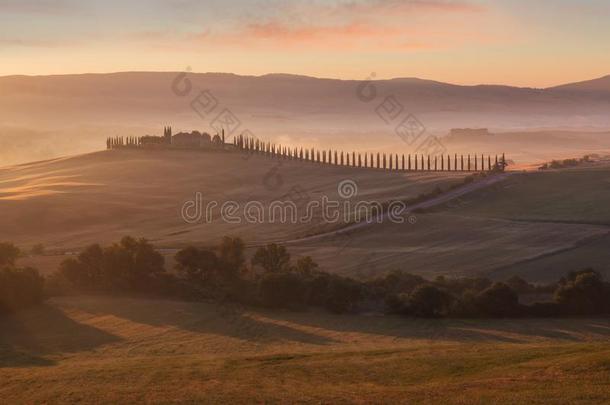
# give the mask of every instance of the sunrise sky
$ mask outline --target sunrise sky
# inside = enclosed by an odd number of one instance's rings
[[[539,87],[589,79],[610,74],[610,3],[606,0],[499,0],[495,1],[395,0],[310,1],[248,0],[137,0],[129,1],[37,0],[0,0],[0,75],[19,74],[52,74],[127,71],[179,71],[190,65],[197,72],[227,72],[256,75],[279,72],[334,78],[361,79],[376,71],[378,78],[417,77],[462,84],[495,83]]]

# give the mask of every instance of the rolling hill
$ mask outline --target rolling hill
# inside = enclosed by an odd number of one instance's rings
[[[459,276],[496,274],[500,269],[514,269],[497,273],[507,277],[517,272],[530,281],[552,281],[574,268],[549,269],[524,273],[517,268],[519,264],[571,250],[588,241],[597,240],[608,233],[603,211],[584,210],[589,201],[599,205],[600,192],[595,183],[604,180],[604,170],[591,172],[560,187],[555,173],[532,175],[513,174],[509,180],[460,198],[463,207],[448,211],[411,213],[403,223],[372,224],[360,230],[309,240],[304,237],[340,229],[344,221],[325,221],[318,206],[307,219],[307,203],[325,198],[339,202],[340,213],[345,212],[345,199],[338,195],[338,185],[345,180],[353,181],[359,190],[351,202],[407,200],[440,188],[445,190],[462,183],[465,173],[407,173],[325,166],[310,163],[253,156],[248,159],[237,153],[192,151],[112,150],[0,169],[0,226],[3,230],[3,239],[14,241],[26,251],[36,243],[43,243],[51,255],[27,258],[24,263],[36,266],[46,273],[54,271],[65,255],[97,242],[107,244],[128,235],[148,238],[166,254],[170,268],[175,250],[188,244],[213,245],[226,235],[240,235],[252,248],[268,242],[288,242],[290,251],[298,255],[311,255],[326,271],[367,278],[396,268],[434,278],[438,275]],[[203,196],[202,207],[211,202],[216,203],[209,221],[203,216],[187,221],[180,215],[184,204],[195,201],[198,192]],[[273,201],[293,201],[298,207],[296,222],[280,219],[270,221],[269,207]],[[554,188],[575,200],[591,218],[572,217],[571,222],[555,216],[554,212],[577,214],[549,192]],[[247,221],[244,209],[252,201],[259,202],[267,216],[261,221]],[[220,217],[220,207],[227,202],[237,203],[239,221],[232,223]],[[507,208],[523,214],[520,218],[500,213]],[[515,183],[527,188],[513,195]],[[505,185],[507,196],[495,196]],[[541,180],[528,186],[530,178]]]
[[[54,404],[81,402],[108,403],[126,402],[227,403],[261,402],[270,403],[392,403],[408,401],[412,403],[603,403],[607,398],[610,324],[607,319],[435,320],[408,319],[391,316],[334,315],[317,311],[307,312],[270,311],[204,303],[191,303],[162,300],[108,297],[65,297],[52,299],[47,305],[0,320],[0,396],[6,403],[32,402]]]

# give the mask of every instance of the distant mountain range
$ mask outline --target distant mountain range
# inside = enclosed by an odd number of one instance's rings
[[[44,76],[0,76],[0,149],[6,152],[21,153],[26,149],[35,150],[34,158],[92,150],[109,135],[142,135],[149,132],[159,133],[164,125],[173,125],[176,130],[198,129],[212,131],[211,122],[226,109],[232,112],[240,124],[235,133],[248,129],[262,138],[280,138],[287,142],[297,138],[315,143],[323,139],[387,137],[395,138],[393,129],[399,119],[408,114],[414,114],[430,133],[443,135],[452,127],[487,127],[494,131],[540,128],[575,129],[610,129],[610,76],[588,81],[544,89],[524,88],[496,85],[463,86],[413,78],[403,78],[373,81],[375,94],[362,81],[326,79],[282,74],[271,74],[257,77],[220,73],[190,73],[186,75],[191,86],[190,92],[184,96],[186,82],[180,79],[180,73],[127,72],[123,73]],[[205,90],[209,91],[194,103],[201,111],[203,98],[216,107],[211,113],[199,114],[190,105]],[[395,97],[384,104],[388,97]]]

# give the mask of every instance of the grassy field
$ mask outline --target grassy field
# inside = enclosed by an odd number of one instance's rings
[[[453,207],[451,211],[459,214],[535,222],[540,221],[597,224],[610,225],[610,165],[590,167],[547,171],[514,175],[507,181],[492,188],[474,193],[463,199],[460,205]]]
[[[12,318],[0,320],[0,396],[4,403],[109,403],[158,402],[174,403],[213,402],[416,403],[604,403],[610,394],[610,322],[605,319],[510,320],[416,320],[385,316],[357,316],[310,312],[296,313],[146,299],[95,297],[70,297],[52,300],[44,307],[22,312]]]
[[[342,180],[353,180],[359,188],[356,198],[384,202],[395,198],[408,199],[433,190],[438,186],[446,187],[461,182],[465,173],[422,173],[412,174],[331,166],[254,156],[247,159],[243,154],[193,151],[114,150],[0,169],[0,227],[3,239],[8,239],[26,248],[42,242],[50,249],[73,250],[95,242],[109,243],[127,234],[147,237],[162,247],[174,247],[189,243],[215,244],[224,235],[239,235],[251,243],[294,238],[307,234],[323,225],[320,209],[315,211],[312,220],[305,223],[248,223],[241,214],[241,223],[228,223],[220,219],[219,208],[215,210],[210,224],[203,219],[193,224],[185,223],[180,214],[183,203],[194,200],[197,192],[202,193],[204,204],[215,200],[219,206],[228,201],[235,201],[242,209],[248,201],[258,201],[267,207],[272,200],[291,201],[301,207],[299,218],[304,217],[306,201],[320,201],[323,196],[340,201],[337,189]]]
[[[465,174],[427,173],[410,174],[322,166],[313,164],[254,157],[246,160],[241,155],[182,151],[142,151],[117,150],[0,169],[0,208],[4,214],[0,219],[4,239],[13,240],[26,249],[40,241],[49,248],[71,253],[91,242],[110,243],[127,234],[149,237],[158,247],[173,248],[165,253],[169,269],[176,249],[188,243],[213,245],[224,235],[239,235],[252,245],[273,241],[289,240],[329,229],[317,211],[311,222],[299,224],[265,223],[228,224],[217,217],[210,223],[187,224],[179,215],[181,205],[202,191],[205,201],[236,201],[243,207],[247,201],[260,201],[267,206],[272,200],[318,200],[324,196],[338,200],[337,186],[342,180],[351,179],[358,184],[358,197],[364,200],[386,201],[397,198],[407,199],[440,187],[446,188],[461,181]],[[476,191],[431,211],[414,213],[406,223],[374,225],[347,235],[289,245],[294,254],[311,255],[327,271],[356,276],[367,277],[397,269],[432,277],[439,275],[454,276],[485,275],[502,280],[516,274],[531,281],[544,282],[553,281],[570,271],[591,265],[610,277],[610,261],[605,243],[610,217],[610,166],[598,166],[549,172],[517,174],[487,189]],[[65,255],[26,257],[21,263],[37,267],[45,274],[54,271]]]
[[[577,241],[605,235],[609,230],[601,226],[552,223],[530,223],[438,213],[416,215],[417,222],[401,224],[389,223],[371,225],[368,229],[341,236],[289,245],[291,251],[305,255],[311,255],[324,267],[340,273],[368,277],[389,269],[399,269],[429,277],[440,275],[461,276],[484,275],[494,269],[503,268],[518,262],[551,254],[558,250],[571,248]]]

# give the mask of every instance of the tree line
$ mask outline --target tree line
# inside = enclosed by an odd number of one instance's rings
[[[590,268],[570,273],[556,282],[546,285],[534,285],[516,276],[502,282],[494,282],[484,277],[438,278],[431,280],[402,271],[395,271],[367,280],[358,280],[322,271],[311,257],[293,257],[283,245],[271,244],[258,248],[248,261],[245,243],[239,238],[225,237],[214,247],[187,246],[175,254],[175,268],[167,272],[164,258],[148,240],[125,237],[109,246],[91,245],[76,256],[63,261],[56,272],[45,280],[33,268],[19,268],[16,263],[20,250],[8,243],[0,244],[0,311],[8,312],[38,304],[47,296],[80,293],[134,294],[194,301],[209,300],[235,302],[246,305],[302,310],[312,307],[321,307],[335,313],[354,313],[383,308],[384,312],[414,317],[528,317],[584,316],[610,314],[610,283],[604,281],[599,273]],[[551,301],[524,305],[519,302],[519,294],[544,293],[553,297]]]
[[[322,149],[284,146],[270,142],[265,142],[253,137],[241,136],[233,137],[232,147],[236,150],[251,154],[256,154],[274,158],[305,161],[314,163],[361,168],[369,168],[398,171],[464,171],[468,172],[487,171],[504,171],[507,165],[505,155],[497,156],[472,154],[462,155],[443,155],[406,154],[371,153],[367,152],[363,153],[339,151],[330,149]],[[106,138],[106,149],[111,149],[127,147],[140,147],[144,145],[144,139],[153,138],[158,138],[159,143],[165,143],[165,137],[125,137],[118,136]],[[225,145],[223,130],[221,145]]]
[[[417,155],[404,154],[368,153],[347,152],[328,149],[305,148],[284,146],[262,141],[257,138],[240,136],[233,138],[233,144],[236,149],[252,154],[258,154],[274,158],[306,161],[323,164],[363,168],[370,168],[399,171],[504,171],[507,164],[504,154],[494,157],[474,154],[462,155],[436,155],[432,156],[423,154]]]
[[[22,253],[13,243],[0,243],[0,314],[12,312],[42,303],[44,299],[44,279],[40,275],[36,269],[29,267],[18,267],[17,262]]]

